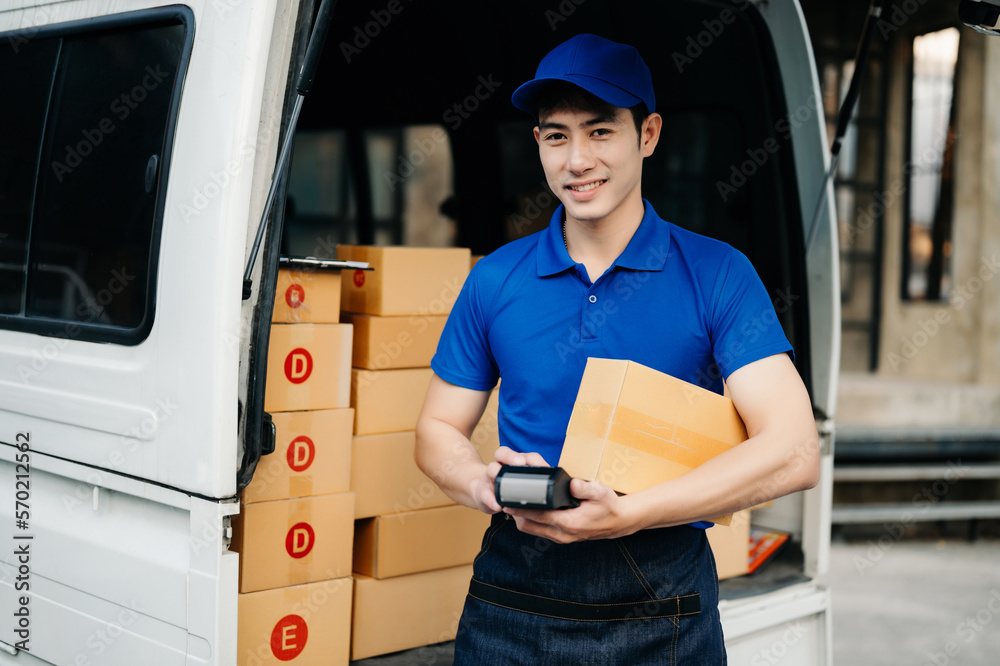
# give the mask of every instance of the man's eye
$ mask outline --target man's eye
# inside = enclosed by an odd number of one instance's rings
[[[597,136],[605,136],[610,134],[611,132],[609,129],[601,128],[594,130],[593,134]]]
[[[565,139],[564,135],[560,133],[552,133],[546,137],[548,141],[549,140],[552,141],[556,141]]]

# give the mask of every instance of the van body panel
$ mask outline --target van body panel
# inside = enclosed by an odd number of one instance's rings
[[[782,590],[735,602],[721,601],[720,608],[729,664],[754,664],[785,663],[807,665],[832,665],[831,623],[831,591],[822,587],[808,584],[793,586]]]
[[[242,318],[242,279],[248,235],[263,204],[253,187],[271,176],[282,106],[261,112],[266,73],[271,59],[286,64],[293,36],[289,28],[275,41],[283,56],[270,52],[276,2],[235,3],[191,2],[195,37],[181,97],[166,193],[159,250],[154,324],[147,338],[136,346],[100,344],[0,330],[0,430],[31,429],[38,451],[217,499],[234,496],[240,393],[240,354],[250,345]],[[156,7],[154,2],[70,2],[50,7],[0,13],[0,31],[24,28],[44,19],[48,22],[94,18],[110,13]]]
[[[31,453],[31,515],[28,545],[31,556],[27,591],[14,589],[18,565],[11,548],[0,559],[0,588],[5,608],[15,608],[14,597],[30,592],[31,632],[29,646],[31,654],[52,664],[135,664],[136,655],[144,655],[144,664],[232,663],[214,660],[235,650],[228,643],[235,635],[238,555],[228,552],[228,517],[238,510],[236,501],[210,501],[102,470],[96,470],[35,452]],[[0,446],[0,481],[14,487],[14,448]],[[0,628],[0,641],[10,646],[18,644],[11,622]],[[11,506],[4,505],[0,512],[5,523],[14,525]],[[21,663],[20,658],[11,662],[0,652],[0,663]]]
[[[0,664],[236,664],[238,554],[229,551],[230,516],[238,512],[236,477],[252,315],[259,297],[260,263],[254,273],[255,289],[249,300],[241,301],[243,270],[272,174],[297,18],[297,3],[265,1],[223,3],[195,0],[186,4],[193,41],[179,99],[158,249],[154,320],[147,336],[136,345],[106,344],[0,329],[0,479],[13,488],[16,434],[31,433],[31,460],[31,652],[18,651],[10,622],[0,632]],[[64,23],[85,21],[84,30],[100,30],[103,16],[157,14],[158,2],[98,2],[73,0],[57,4],[25,3],[0,7],[0,33],[16,30],[25,38],[58,33]],[[16,561],[7,551],[0,559],[0,598],[5,609],[15,606]],[[0,509],[5,524],[13,525],[12,505]]]
[[[807,248],[806,256],[812,355],[812,403],[828,418],[833,418],[836,407],[837,382],[840,360],[840,287],[837,222],[833,185],[824,179],[831,160],[824,113],[814,55],[803,13],[797,2],[763,2],[756,5],[775,38],[774,44],[781,66],[781,75],[788,103],[787,120],[790,128],[799,188],[804,237],[808,240],[821,196],[823,201],[812,246]]]
[[[771,506],[754,512],[754,522],[759,525],[792,532],[802,543],[806,575],[816,576],[826,571],[829,557],[829,518],[832,505],[833,417],[835,410],[840,349],[840,314],[838,234],[832,184],[824,181],[830,162],[824,112],[815,60],[804,16],[797,2],[768,2],[757,5],[773,36],[780,66],[780,74],[787,101],[788,114],[775,121],[791,133],[805,242],[813,235],[813,242],[806,255],[811,371],[811,397],[817,412],[818,428],[821,432],[821,476],[816,488],[779,499]],[[817,207],[822,196],[823,201],[817,217]],[[811,229],[816,217],[816,230]]]

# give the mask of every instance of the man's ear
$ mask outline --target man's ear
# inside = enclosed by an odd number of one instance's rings
[[[536,125],[533,129],[533,134],[536,141],[536,143],[540,143],[540,134],[539,127]]]
[[[651,113],[643,122],[640,137],[640,151],[644,158],[652,155],[658,142],[662,127],[662,117],[657,113]]]

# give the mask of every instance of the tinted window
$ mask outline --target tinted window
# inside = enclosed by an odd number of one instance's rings
[[[101,341],[138,342],[151,326],[153,281],[165,165],[179,74],[186,46],[186,26],[177,21],[106,28],[102,31],[40,36],[0,54],[0,89],[13,100],[0,106],[0,233],[8,234],[0,242],[0,318],[5,327]]]
[[[13,48],[0,50],[0,78],[2,82],[3,100],[0,104],[0,314],[20,314],[22,310],[28,237],[32,208],[32,197],[47,103],[49,83],[58,53],[58,44],[54,39],[20,45],[18,53]]]

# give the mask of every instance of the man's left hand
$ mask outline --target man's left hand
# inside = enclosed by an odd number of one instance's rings
[[[637,531],[626,514],[626,502],[611,489],[598,482],[592,482],[577,478],[571,481],[570,489],[573,496],[580,501],[580,506],[571,509],[546,511],[512,508],[502,509],[514,518],[516,526],[520,531],[542,537],[558,543],[568,543],[589,540],[620,537]]]

